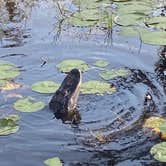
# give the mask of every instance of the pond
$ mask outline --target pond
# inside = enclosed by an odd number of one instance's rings
[[[0,161],[2,166],[26,166],[47,165],[43,162],[49,158],[58,157],[64,165],[69,166],[82,165],[135,166],[150,165],[157,166],[164,165],[161,159],[156,160],[150,152],[151,148],[158,143],[163,142],[160,137],[161,133],[156,133],[151,130],[147,130],[143,127],[145,120],[152,116],[165,118],[165,114],[166,98],[165,94],[166,86],[165,71],[166,67],[166,38],[165,29],[166,21],[165,17],[166,11],[166,6],[165,1],[136,1],[118,0],[112,1],[106,0],[100,1],[92,0],[92,2],[75,0],[74,1],[68,0],[61,1],[51,0],[33,0],[21,1],[17,0],[11,1],[0,0],[0,37],[1,41],[0,46],[0,118],[7,120],[7,116],[14,114],[21,116],[18,121],[10,119],[16,126],[11,133],[6,130],[7,134],[3,134],[2,127],[2,123],[0,120]],[[76,125],[69,123],[64,123],[60,120],[55,119],[53,114],[49,109],[48,104],[53,95],[54,89],[50,92],[43,93],[39,93],[32,89],[31,85],[40,81],[53,81],[59,84],[62,82],[66,75],[59,66],[65,60],[80,60],[88,66],[82,74],[83,83],[90,81],[95,81],[97,92],[94,92],[92,87],[89,89],[81,92],[78,101],[78,109],[81,115],[81,123]],[[20,109],[15,107],[17,101],[28,97],[31,102],[29,106],[19,105]],[[36,99],[43,104],[38,111],[33,108]],[[103,83],[109,86],[109,90],[104,88]],[[102,83],[97,86],[98,82]],[[3,66],[7,66],[5,70]]]

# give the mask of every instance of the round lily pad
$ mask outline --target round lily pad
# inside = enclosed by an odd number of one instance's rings
[[[12,79],[18,76],[20,73],[18,68],[12,64],[5,62],[1,62],[0,60],[0,77],[1,81],[3,79]]]
[[[41,82],[37,82],[31,85],[32,90],[36,92],[43,93],[53,93],[58,89],[60,85],[59,84],[52,81],[39,81]]]
[[[74,26],[81,27],[86,27],[95,25],[97,22],[98,21],[90,20],[83,20],[80,18],[72,16],[73,17],[68,17],[70,18],[66,19],[67,22]]]
[[[1,119],[0,120],[0,135],[7,135],[17,132],[19,129],[19,127],[16,123],[17,119],[18,120],[18,116],[16,119],[16,115],[15,117],[10,116],[10,118],[8,115],[8,117]]]
[[[7,81],[5,80],[0,80],[0,88],[4,87],[5,86]]]
[[[45,104],[43,102],[39,101],[38,101],[35,99],[31,97],[27,97],[27,98],[17,100],[14,104],[14,108],[19,111],[24,112],[35,112],[40,110],[44,108],[45,106]]]
[[[166,45],[166,32],[164,31],[155,31],[151,32],[141,33],[141,38],[144,43],[155,45]]]
[[[155,145],[151,148],[150,152],[154,157],[155,159],[161,162],[166,162],[166,142],[162,142],[160,143]]]
[[[16,122],[16,121],[20,120],[20,116],[16,114],[11,114],[7,116],[6,115],[5,119],[10,119]]]
[[[156,17],[152,17],[145,20],[145,23],[149,25],[153,26],[159,29],[165,29],[166,27],[166,17],[162,16],[158,16]]]
[[[82,60],[72,59],[68,59],[70,60],[65,60],[58,64],[57,67],[61,72],[68,72],[74,68],[80,69],[82,72],[88,71],[89,70],[89,66]]]
[[[160,132],[160,126],[163,122],[164,123],[165,120],[163,118],[159,117],[151,117],[147,119],[146,118],[145,124],[144,122],[143,128],[149,128],[155,131],[156,132]]]
[[[127,69],[109,69],[111,70],[107,70],[100,73],[99,74],[103,79],[108,80],[115,79],[117,77],[126,77],[130,75],[131,73],[131,71]]]
[[[105,67],[110,64],[109,63],[109,62],[105,60],[98,60],[94,63],[92,64],[98,67]]]
[[[145,33],[149,31],[148,30],[144,28],[140,28],[126,27],[122,27],[122,29],[120,31],[120,35],[122,35],[130,37],[136,36],[140,36],[141,33]]]
[[[62,166],[62,164],[59,158],[58,157],[54,157],[49,159],[48,159],[44,161],[45,164],[49,166]]]
[[[89,81],[82,84],[81,88],[81,92],[84,94],[111,94],[115,92],[116,92],[116,88],[111,86],[110,84],[100,81],[92,80],[93,81]]]
[[[4,84],[5,82],[5,84],[1,86],[0,84],[0,89],[3,90],[12,90],[20,88],[22,85],[18,83],[16,83],[12,81],[7,81],[5,80]],[[0,80],[0,82],[1,82],[1,81]]]
[[[144,17],[142,16],[144,15],[138,14],[128,13],[130,14],[119,14],[121,15],[117,16],[114,18],[114,22],[119,25],[126,26],[135,25],[139,24]]]

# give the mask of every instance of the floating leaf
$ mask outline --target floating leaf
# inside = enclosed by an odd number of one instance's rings
[[[24,112],[35,112],[40,110],[44,108],[45,104],[43,102],[39,101],[38,101],[35,99],[31,97],[27,97],[27,98],[17,100],[14,104],[14,108],[19,111]]]
[[[114,19],[114,22],[119,25],[126,26],[135,25],[139,24],[144,17],[140,14],[122,14],[118,16],[117,15]]]
[[[41,93],[53,93],[58,89],[60,85],[59,84],[52,81],[39,81],[41,82],[37,82],[33,84],[32,85],[31,87],[33,91]]]
[[[13,117],[8,118],[10,117],[8,117],[6,118],[0,119],[0,135],[7,135],[17,132],[19,130],[19,126],[17,125],[15,121],[17,120]]]
[[[152,17],[145,20],[145,23],[148,25],[150,25],[160,29],[165,29],[166,27],[166,17],[162,16],[158,16],[156,17]]]
[[[9,81],[5,81],[7,82],[2,86],[0,86],[0,89],[3,90],[12,90],[20,88],[22,85],[21,84]]]
[[[92,26],[96,24],[97,24],[97,22],[92,20],[82,20],[81,18],[73,17],[68,17],[70,18],[66,19],[67,22],[74,26],[82,27],[85,26],[85,27]]]
[[[139,28],[127,27],[123,27],[120,31],[120,35],[128,36],[129,37],[138,36],[139,37],[141,33],[145,33],[149,31],[143,28]]]
[[[0,80],[0,88],[5,86],[5,85],[7,81],[5,80]]]
[[[108,80],[115,79],[117,77],[126,77],[130,75],[131,74],[130,70],[126,69],[109,69],[111,70],[107,70],[100,73],[99,74],[103,79]]]
[[[57,67],[60,71],[64,72],[68,72],[74,68],[80,69],[82,72],[88,71],[89,70],[89,66],[84,61],[75,59],[70,59],[72,60],[65,60],[58,64]]]
[[[12,79],[16,77],[20,74],[19,69],[12,64],[5,62],[0,61],[0,77],[1,81],[3,79]]]
[[[159,131],[160,133],[160,128],[161,124],[162,124],[166,121],[162,118],[160,117],[151,117],[147,119],[146,120],[143,126],[145,128],[149,128],[158,133]]]
[[[98,67],[105,67],[110,63],[108,61],[104,60],[97,60],[93,65],[97,66]]]
[[[155,159],[161,162],[166,162],[166,142],[162,142],[160,143],[155,145],[151,148],[150,152],[154,157]]]
[[[49,166],[62,166],[62,164],[59,158],[58,157],[54,157],[49,159],[48,159],[44,161],[45,164]]]
[[[155,31],[151,32],[141,33],[141,38],[144,43],[155,45],[166,45],[166,32],[164,31]]]
[[[16,122],[16,121],[20,120],[20,116],[16,114],[11,114],[7,116],[4,118],[8,120],[9,119],[10,119]]]
[[[138,13],[142,14],[140,13],[147,15],[145,14],[149,14],[152,10],[152,8],[149,4],[148,6],[148,3],[133,1],[135,2],[125,3],[127,4],[122,4],[118,5],[118,13],[125,14],[134,13],[132,14],[137,13]]]
[[[166,121],[164,121],[159,127],[159,128],[161,132],[161,138],[165,140],[166,138]]]
[[[89,81],[82,84],[81,88],[81,92],[84,94],[106,94],[104,93],[108,94],[111,94],[115,92],[116,92],[116,88],[111,86],[110,84],[104,82],[92,80],[93,81]]]

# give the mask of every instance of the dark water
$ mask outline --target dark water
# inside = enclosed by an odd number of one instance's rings
[[[119,79],[111,82],[119,89],[116,93],[112,95],[97,96],[91,95],[80,95],[78,104],[82,119],[81,124],[77,126],[69,124],[63,124],[61,121],[53,119],[53,115],[47,107],[41,111],[34,113],[19,113],[21,117],[20,123],[20,131],[9,136],[4,136],[0,137],[0,165],[5,166],[29,166],[44,165],[43,161],[51,157],[58,156],[64,163],[64,165],[94,165],[123,166],[162,165],[162,163],[156,162],[149,153],[150,148],[158,141],[153,137],[144,133],[141,127],[143,120],[143,116],[146,112],[144,101],[144,97],[147,92],[151,94],[155,103],[155,108],[148,107],[147,110],[154,111],[154,114],[160,115],[164,113],[165,109],[165,99],[163,74],[164,70],[160,68],[164,62],[159,55],[159,47],[152,46],[143,44],[139,54],[140,41],[134,38],[129,40],[118,35],[117,29],[114,30],[113,41],[112,45],[108,45],[108,43],[104,43],[105,36],[100,34],[92,37],[88,40],[76,36],[65,31],[61,35],[57,42],[55,41],[56,35],[54,29],[57,22],[57,11],[52,1],[38,1],[33,4],[28,4],[27,19],[25,14],[20,10],[27,6],[21,6],[17,8],[8,7],[12,4],[5,5],[9,13],[6,24],[6,29],[1,41],[0,55],[0,59],[14,63],[19,66],[22,72],[16,81],[24,85],[21,89],[12,92],[21,94],[24,96],[32,96],[48,103],[52,96],[40,94],[31,91],[30,86],[33,82],[44,80],[51,80],[61,82],[65,75],[59,72],[55,67],[61,60],[75,58],[85,60],[88,64],[92,64],[96,59],[105,59],[110,62],[110,67],[126,67],[132,70],[132,75],[126,79]],[[5,97],[9,92],[2,91],[0,97],[1,105],[0,107],[1,115],[15,112],[12,105],[15,99],[6,99]],[[101,80],[98,74],[101,69],[92,67],[90,71],[83,74],[83,81],[92,80]],[[95,133],[101,132],[107,137],[108,142],[104,144],[100,144],[95,138]],[[47,59],[47,63],[41,68],[42,59]]]

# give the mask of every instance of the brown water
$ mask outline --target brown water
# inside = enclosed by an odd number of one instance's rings
[[[111,82],[118,87],[118,91],[112,95],[97,96],[95,95],[80,95],[78,104],[82,119],[81,124],[74,126],[70,124],[64,124],[59,120],[53,119],[53,115],[47,106],[44,110],[34,113],[20,113],[21,119],[19,123],[21,129],[17,133],[7,136],[0,137],[0,165],[5,166],[29,166],[44,165],[43,161],[51,157],[58,156],[66,166],[71,165],[82,165],[135,166],[150,165],[163,165],[155,161],[149,153],[151,147],[158,142],[155,138],[145,134],[141,127],[143,120],[143,116],[149,111],[153,111],[149,114],[155,114],[160,115],[164,113],[165,109],[165,94],[163,89],[164,83],[164,65],[165,61],[158,55],[159,47],[143,44],[139,54],[140,43],[139,39],[133,38],[126,38],[119,36],[117,32],[118,28],[114,28],[112,45],[104,42],[105,37],[104,33],[90,36],[88,40],[84,38],[83,33],[84,29],[79,29],[81,36],[75,33],[74,28],[69,32],[66,28],[57,40],[55,40],[56,36],[55,27],[57,24],[57,9],[52,1],[39,0],[33,3],[23,3],[17,8],[12,7],[12,4],[6,4],[2,9],[9,14],[0,20],[4,26],[4,31],[1,38],[0,59],[14,63],[19,66],[22,72],[16,81],[24,84],[23,88],[11,92],[22,94],[24,96],[32,96],[48,103],[52,96],[40,94],[31,91],[29,87],[32,83],[42,80],[51,80],[61,82],[65,75],[59,72],[55,67],[61,60],[75,58],[85,60],[88,64],[92,64],[96,59],[105,59],[110,62],[110,67],[127,67],[132,71],[132,75],[126,79],[119,78]],[[12,106],[15,99],[6,100],[5,96],[10,92],[1,91],[0,102],[0,115],[2,115],[15,112]],[[100,69],[93,67],[90,71],[83,74],[83,81],[90,80],[101,80],[98,75]],[[156,112],[152,109],[153,105],[144,106],[144,97],[147,92],[151,94],[155,103],[155,108]],[[101,131],[108,139],[107,143],[101,144],[95,139],[94,135]],[[47,63],[41,68],[42,59],[47,59]],[[120,119],[124,119],[123,123]]]

